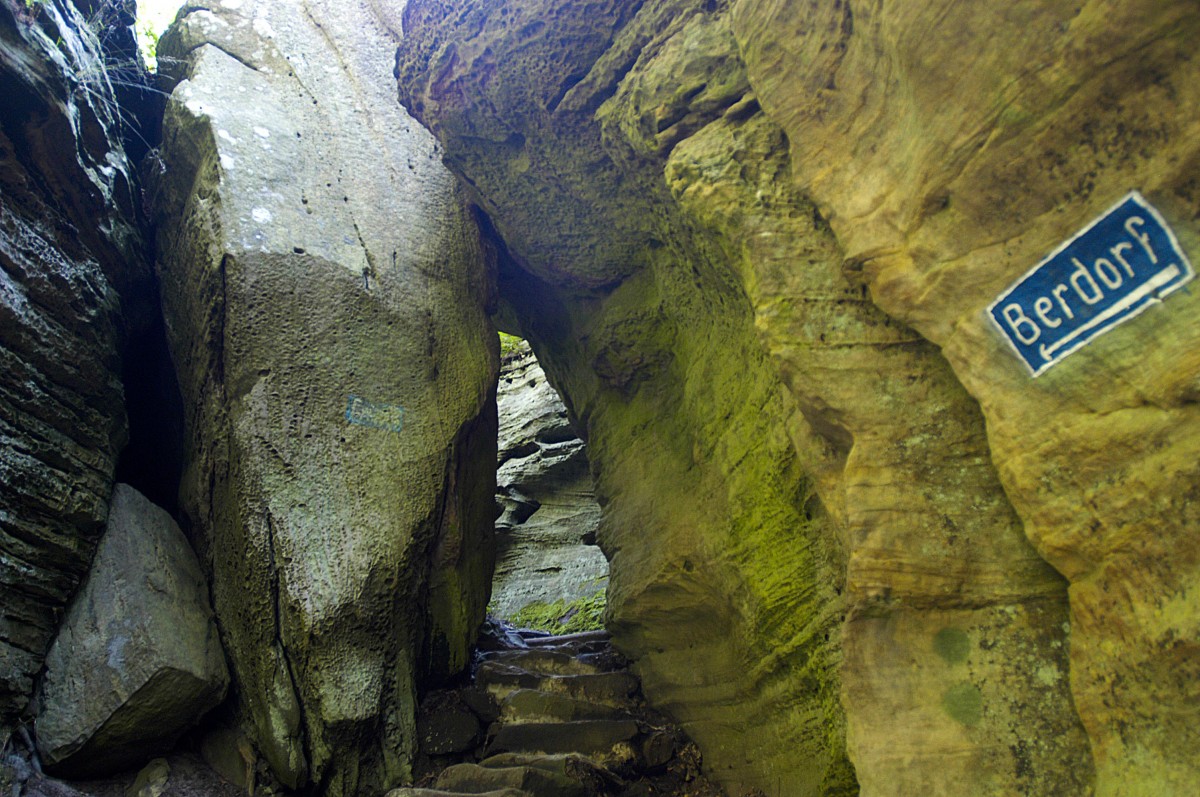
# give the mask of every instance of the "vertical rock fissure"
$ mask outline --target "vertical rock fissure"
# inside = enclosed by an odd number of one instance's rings
[[[29,702],[47,650],[66,606],[83,580],[107,517],[115,467],[127,435],[120,375],[126,328],[122,318],[121,293],[147,276],[147,254],[129,192],[135,183],[123,146],[121,124],[111,113],[116,101],[106,83],[93,93],[78,91],[81,72],[102,67],[105,56],[72,3],[39,4],[36,10],[14,2],[0,7],[0,255],[0,473],[0,663],[0,740],[4,740]]]
[[[281,607],[280,572],[276,559],[276,548],[274,524],[270,511],[263,512],[264,525],[267,531],[266,540],[267,544],[270,600],[273,612],[274,642],[283,661],[294,703],[299,711],[299,727],[301,735],[300,741],[306,761],[304,766],[311,769],[313,761],[313,750],[309,738],[310,728],[304,699],[299,687],[291,653],[284,639]]]

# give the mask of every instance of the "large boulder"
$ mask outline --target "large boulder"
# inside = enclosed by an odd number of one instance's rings
[[[609,565],[595,542],[601,518],[585,448],[571,424],[567,410],[525,342],[503,358],[497,395],[499,418],[497,500],[503,511],[496,522],[497,556],[490,610],[499,617],[507,620],[531,604],[571,603],[604,591]]]
[[[37,743],[44,765],[55,774],[76,777],[109,774],[141,762],[168,747],[223,698],[230,680],[208,596],[208,585],[192,549],[172,517],[128,485],[118,484],[114,491],[108,521],[86,582],[75,599],[48,653],[36,721]]]
[[[133,172],[122,143],[123,130],[105,50],[83,13],[68,2],[27,4],[0,2],[0,272],[0,545],[0,742],[33,693],[33,682],[67,603],[85,574],[104,526],[117,458],[127,436],[121,381],[122,311],[129,310],[130,287],[149,276],[138,220],[138,201]],[[104,44],[132,42],[130,33],[116,29]]]
[[[551,3],[538,0],[411,0],[397,69],[403,101],[437,134],[498,239],[501,297],[585,428],[605,515],[599,542],[611,556],[610,617],[617,644],[637,658],[647,696],[679,717],[729,789],[758,788],[769,794],[1186,794],[1197,790],[1196,587],[1197,365],[1193,297],[1181,293],[1033,381],[991,328],[984,309],[1005,287],[1128,190],[1137,186],[1168,216],[1186,249],[1197,247],[1197,62],[1185,53],[1198,21],[1191,2],[923,2],[780,3],[768,0]]]
[[[396,102],[392,73],[399,22],[368,0],[230,2],[188,5],[159,44],[160,64],[172,65],[160,177],[155,186],[163,301],[170,343],[185,398],[188,449],[181,503],[212,571],[214,604],[233,669],[238,707],[257,746],[284,784],[339,795],[375,793],[408,779],[416,749],[417,680],[433,683],[465,667],[472,638],[484,614],[491,570],[496,426],[494,396],[499,346],[485,309],[492,291],[474,227],[433,140]]]

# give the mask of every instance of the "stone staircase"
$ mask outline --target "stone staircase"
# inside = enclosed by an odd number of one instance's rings
[[[640,684],[602,630],[559,637],[494,627],[482,639],[471,685],[432,696],[424,706],[421,734],[432,767],[415,787],[393,789],[386,797],[461,797],[468,794],[492,797],[724,797],[724,793],[699,774],[699,753],[681,732],[646,707],[640,699]]]

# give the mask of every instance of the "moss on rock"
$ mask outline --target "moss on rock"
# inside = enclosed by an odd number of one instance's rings
[[[599,591],[593,594],[570,601],[559,599],[550,603],[536,602],[526,605],[507,620],[518,627],[544,631],[554,634],[564,634],[603,629],[606,606],[606,596],[604,591]]]

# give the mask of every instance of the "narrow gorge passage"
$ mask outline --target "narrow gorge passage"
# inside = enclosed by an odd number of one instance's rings
[[[156,42],[157,73],[142,68],[134,0],[0,0],[0,792],[17,796],[430,797],[433,793],[600,797],[1192,797],[1200,791],[1200,331],[1191,281],[1200,251],[1200,19],[1193,0],[189,0]]]
[[[497,560],[488,615],[519,627],[564,633],[602,628],[609,564],[595,542],[602,517],[584,444],[573,427],[566,409],[526,342],[503,334],[497,405],[499,422],[496,529]]]

